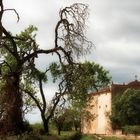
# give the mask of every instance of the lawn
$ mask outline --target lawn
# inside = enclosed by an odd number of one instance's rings
[[[54,134],[50,135],[51,136],[43,135],[38,134],[40,133],[33,132],[29,134],[24,134],[19,136],[3,137],[4,138],[0,137],[0,140],[135,140],[133,139],[137,140],[140,140],[140,138],[136,138],[131,136],[132,137],[128,136],[122,137],[109,136],[105,136],[89,135],[82,135],[79,133],[78,133],[71,131],[67,131],[69,132],[65,131],[65,132],[63,131],[62,130],[61,136],[56,135],[55,131]]]

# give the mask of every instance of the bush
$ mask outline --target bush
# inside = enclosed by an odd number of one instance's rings
[[[127,125],[123,127],[122,126],[123,133],[128,134],[132,134],[136,135],[140,134],[140,125],[136,125],[130,126],[131,125]]]
[[[31,132],[33,129],[29,122],[26,120],[23,122],[24,128],[23,132]]]
[[[40,123],[34,123],[36,124],[32,124],[32,128],[34,132],[40,134],[38,133],[42,134],[43,130],[43,125]]]
[[[80,140],[82,136],[81,133],[76,133],[70,137],[69,140]]]

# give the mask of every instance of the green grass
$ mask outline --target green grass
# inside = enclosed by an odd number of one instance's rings
[[[70,137],[76,133],[75,131],[62,131],[60,136],[58,136],[59,138],[63,140],[64,138],[64,140]]]
[[[128,137],[123,138],[111,137],[106,137],[108,136],[104,137],[101,137],[101,139],[97,139],[96,137],[89,135],[79,136],[81,137],[77,136],[74,136],[70,134],[67,135],[65,132],[62,136],[58,136],[54,135],[50,136],[43,135],[43,136],[37,134],[33,135],[35,134],[31,135],[33,134],[28,135],[26,134],[22,136],[18,136],[6,137],[2,139],[0,137],[0,140],[140,140],[140,139],[134,139],[134,138],[132,139]]]
[[[31,127],[34,129],[32,130],[36,130],[43,129],[43,125],[40,123],[34,123],[36,124],[31,124]]]
[[[93,140],[93,137],[89,136],[84,136],[79,140]]]
[[[120,138],[113,136],[106,136],[90,135],[82,135],[79,133],[72,131],[63,131],[61,132],[61,136],[58,136],[56,131],[53,130],[53,134],[49,136],[45,135],[40,135],[39,131],[34,131],[30,133],[26,133],[21,135],[22,136],[15,136],[0,138],[0,140],[140,140],[140,138],[132,139],[132,138],[128,136],[124,137],[118,137]],[[41,128],[37,125],[36,124],[37,128]]]
[[[119,138],[114,136],[104,136],[103,139],[106,140],[121,140],[123,138]]]

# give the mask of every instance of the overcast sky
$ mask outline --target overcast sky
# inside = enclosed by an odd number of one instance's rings
[[[58,13],[61,8],[68,6],[76,2],[84,3],[89,5],[89,14],[90,12],[89,18],[87,22],[88,27],[87,30],[87,35],[89,39],[94,43],[96,47],[92,51],[90,55],[85,56],[82,60],[88,60],[93,61],[102,65],[105,69],[109,70],[111,76],[113,81],[117,83],[129,82],[134,79],[136,74],[140,80],[140,0],[4,0],[5,4],[5,8],[15,8],[20,15],[20,19],[19,23],[16,22],[17,20],[14,12],[6,12],[3,21],[8,30],[12,31],[14,33],[18,33],[29,25],[32,24],[38,27],[38,31],[37,40],[41,47],[45,49],[53,47],[54,43],[54,29],[56,24],[58,20]],[[45,68],[45,63],[50,61],[50,58],[44,58],[44,56],[39,59],[37,63],[40,68]],[[51,88],[48,89],[51,91]]]

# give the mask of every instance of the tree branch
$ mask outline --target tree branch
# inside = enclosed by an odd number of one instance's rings
[[[17,22],[19,22],[20,18],[18,12],[14,9],[5,9],[2,11],[14,11],[14,12],[17,16]]]
[[[0,40],[2,36],[2,22],[3,10],[4,9],[3,6],[3,0],[0,0]]]
[[[43,111],[41,107],[39,102],[30,91],[26,89],[21,89],[26,93],[33,99],[40,111],[41,113]]]
[[[46,107],[46,101],[45,96],[43,91],[42,82],[41,78],[39,78],[39,86],[41,97],[42,97],[43,107],[42,111],[45,113]]]
[[[12,44],[12,50],[9,52],[12,53],[13,56],[18,60],[19,60],[18,52],[17,52],[17,46],[12,36],[10,35],[10,33],[7,32],[7,30],[2,26],[2,31],[5,35],[7,37],[7,39],[9,39]],[[12,51],[13,50],[13,51]]]

